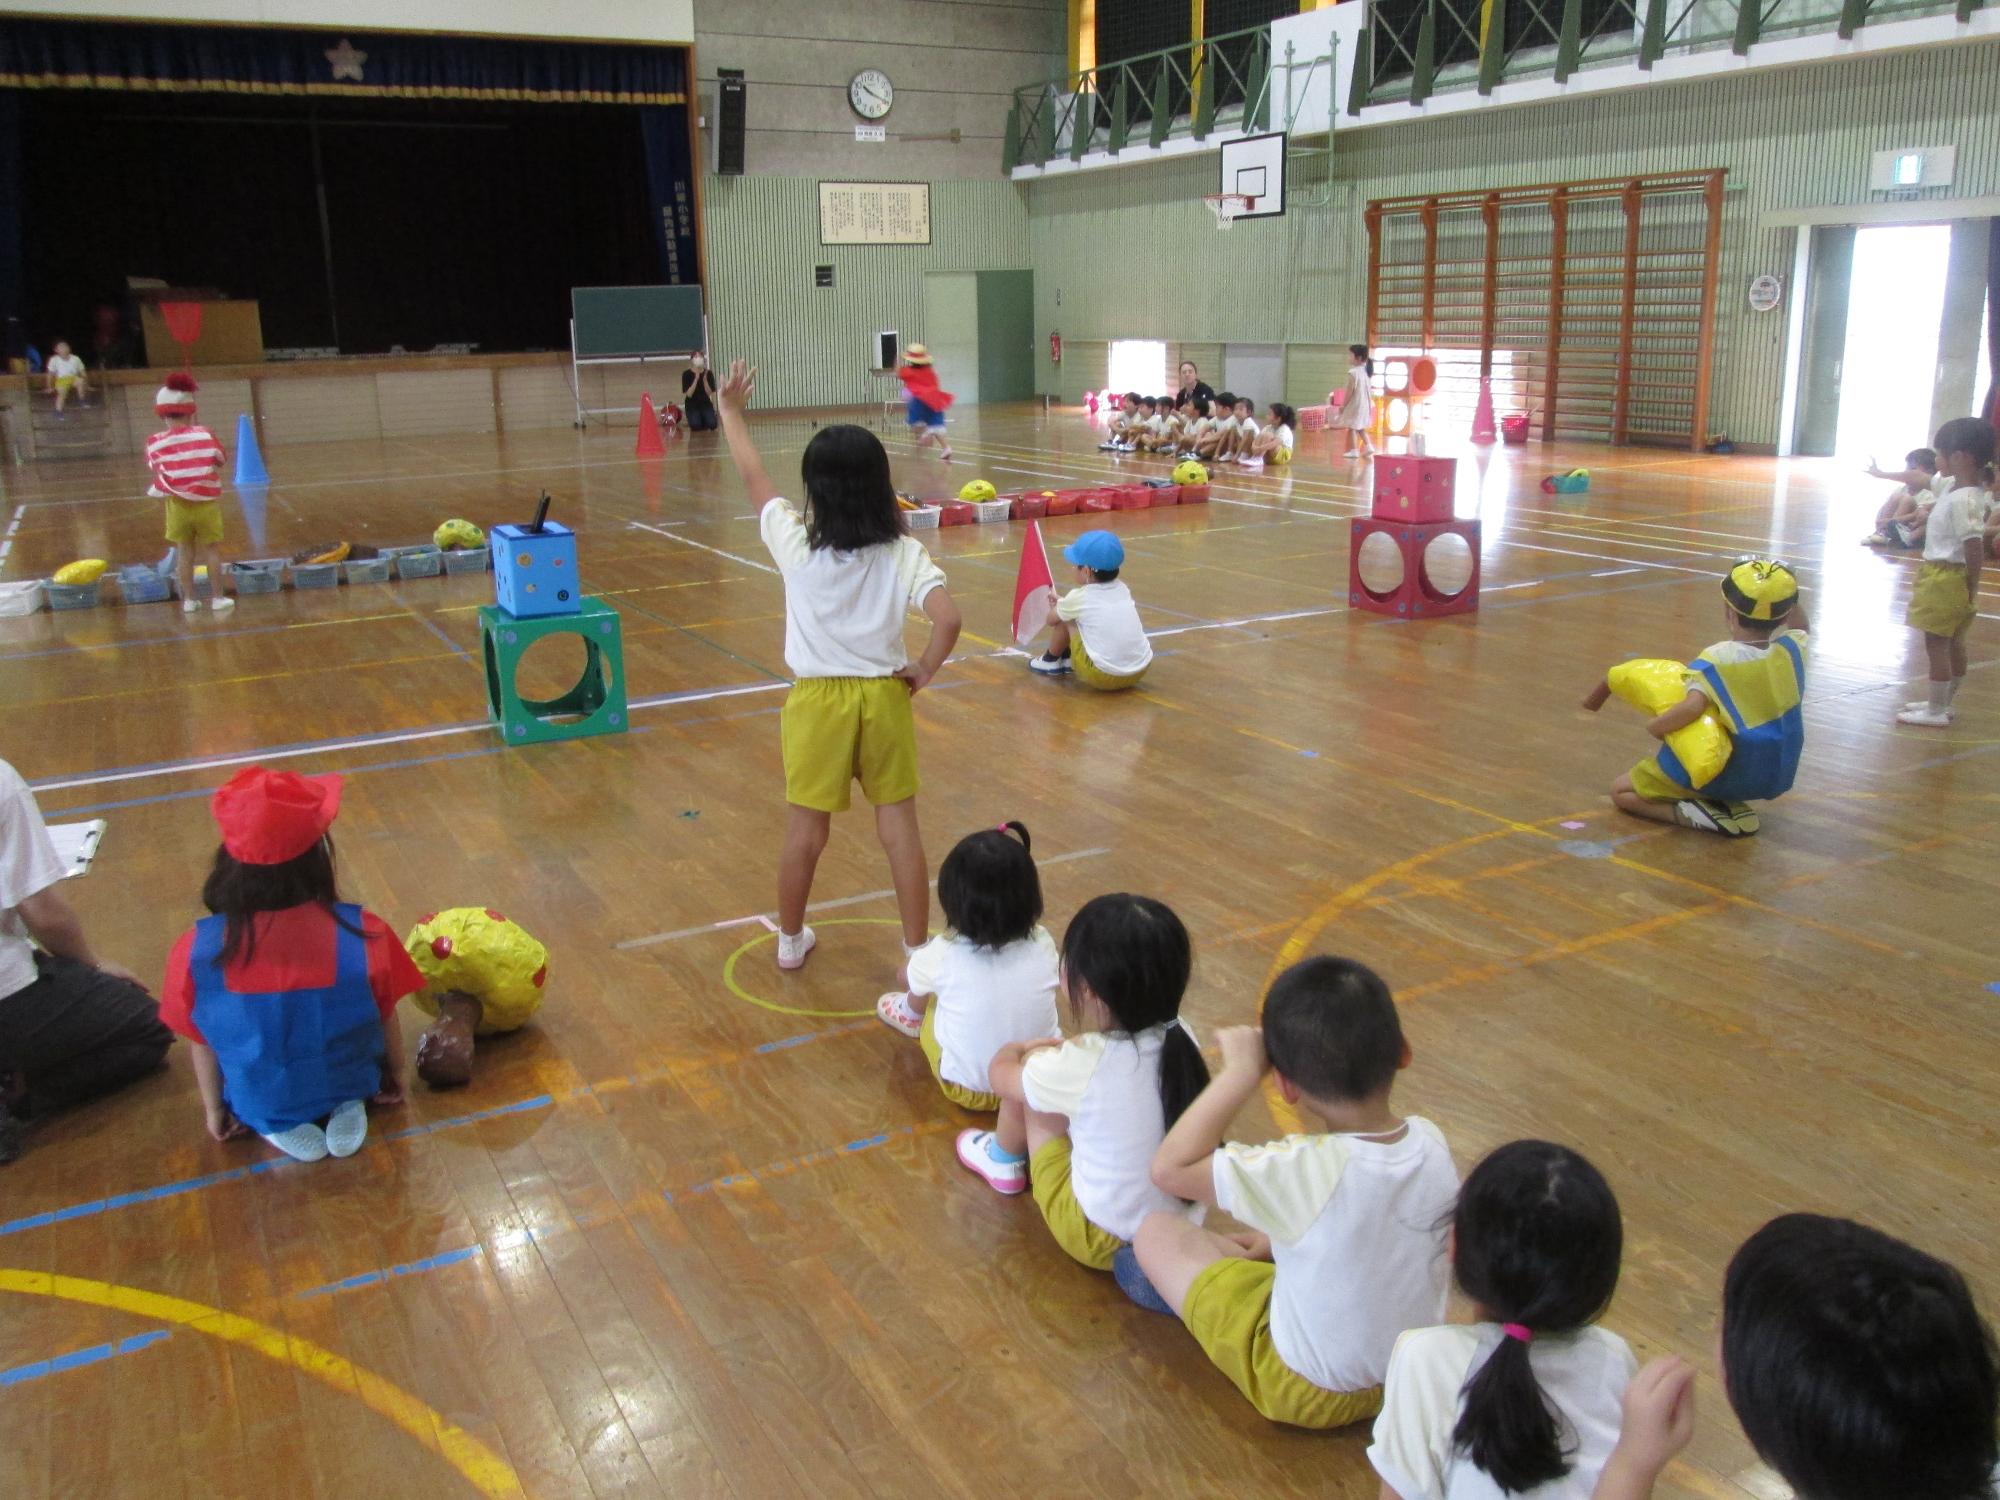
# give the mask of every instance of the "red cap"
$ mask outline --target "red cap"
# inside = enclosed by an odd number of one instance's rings
[[[214,794],[211,806],[226,852],[241,863],[266,866],[286,863],[310,851],[328,831],[338,814],[342,783],[340,775],[310,776],[252,766],[237,773]]]

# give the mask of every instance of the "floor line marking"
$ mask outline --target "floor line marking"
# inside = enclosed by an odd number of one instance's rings
[[[43,1360],[0,1371],[0,1389],[27,1382],[142,1350],[171,1337],[171,1330],[163,1328],[100,1344]]]
[[[677,534],[652,524],[637,520],[627,520],[627,527],[641,530],[679,544],[704,551],[773,575],[779,574],[778,568]]]
[[[526,1496],[512,1467],[483,1443],[417,1397],[332,1350],[300,1336],[218,1308],[161,1293],[106,1282],[17,1269],[0,1269],[0,1291],[55,1299],[133,1314],[239,1345],[355,1399],[449,1463],[480,1494],[494,1500]]]

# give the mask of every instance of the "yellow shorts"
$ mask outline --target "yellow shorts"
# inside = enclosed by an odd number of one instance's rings
[[[1968,591],[1965,566],[1954,563],[1923,562],[1915,580],[1906,613],[1907,623],[1929,635],[1952,637],[1969,624],[1976,614],[1976,606]]]
[[[1293,450],[1288,447],[1279,446],[1270,456],[1270,462],[1277,464],[1289,464],[1293,458]]]
[[[788,803],[830,813],[848,810],[852,783],[858,777],[866,800],[877,806],[906,801],[919,791],[913,711],[909,689],[896,678],[802,678],[791,687],[780,717]]]
[[[223,520],[219,502],[185,502],[169,496],[166,500],[165,539],[178,545],[219,544],[223,537]]]
[[[1134,687],[1145,675],[1145,668],[1136,673],[1120,675],[1108,673],[1098,668],[1089,657],[1081,632],[1076,630],[1071,637],[1072,668],[1075,676],[1087,686],[1099,691],[1118,691]]]
[[[1184,1302],[1183,1319],[1189,1331],[1214,1364],[1231,1380],[1259,1413],[1272,1421],[1304,1428],[1329,1429],[1373,1418],[1382,1408],[1383,1392],[1380,1386],[1353,1392],[1328,1391],[1287,1367],[1273,1346],[1270,1331],[1270,1312],[1276,1269],[1271,1262],[1224,1256],[1201,1271],[1190,1285]]]
[[[1032,1195],[1058,1245],[1076,1261],[1096,1270],[1110,1270],[1114,1256],[1126,1243],[1090,1221],[1079,1205],[1071,1187],[1071,1143],[1065,1135],[1045,1142],[1030,1158],[1029,1169]]]
[[[57,392],[66,393],[73,389],[81,377],[73,376],[54,376],[54,385]]]
[[[941,1048],[935,1036],[935,1019],[938,1008],[936,998],[932,997],[931,1003],[926,1009],[920,1035],[920,1045],[943,1094],[947,1099],[965,1109],[973,1111],[998,1111],[1001,1101],[995,1093],[977,1091],[944,1079],[941,1072]]]
[[[1637,762],[1627,774],[1634,791],[1647,801],[1676,802],[1698,797],[1697,791],[1672,780],[1660,767],[1656,755]]]

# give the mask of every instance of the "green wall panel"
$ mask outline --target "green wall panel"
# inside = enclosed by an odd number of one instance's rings
[[[1867,203],[1869,158],[1875,150],[1943,142],[1958,147],[1953,197],[2000,193],[2000,42],[1980,41],[1683,83],[1653,83],[1612,94],[1336,132],[1330,186],[1323,156],[1294,162],[1293,195],[1325,203],[1294,202],[1284,217],[1218,231],[1198,196],[1215,190],[1215,159],[1209,154],[1048,179],[1029,188],[1029,232],[1035,266],[1038,330],[1060,327],[1069,341],[1136,337],[1339,346],[1364,334],[1366,246],[1362,212],[1371,198],[1720,166],[1728,170],[1712,428],[1758,445],[1776,441],[1786,315],[1749,311],[1744,288],[1757,273],[1790,274],[1793,231],[1759,229],[1761,214],[1783,207]],[[1288,354],[1287,394],[1295,403],[1325,396],[1323,359]]]
[[[868,372],[871,335],[881,329],[897,329],[906,342],[922,340],[925,272],[1024,268],[1030,265],[1024,190],[1006,181],[939,181],[931,189],[931,246],[821,246],[819,236],[817,179],[794,177],[709,177],[702,184],[712,350],[718,362],[740,357],[759,365],[759,406],[853,405],[879,399],[888,383]],[[812,268],[825,263],[835,267],[835,287],[815,288]]]

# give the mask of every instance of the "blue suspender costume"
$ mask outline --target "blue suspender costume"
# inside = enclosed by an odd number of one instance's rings
[[[1805,682],[1805,662],[1796,641],[1782,636],[1774,643],[1790,657],[1797,691],[1783,710],[1771,716],[1769,703],[1753,705],[1753,711],[1763,715],[1759,723],[1749,723],[1727,679],[1732,670],[1698,659],[1691,667],[1705,678],[1732,731],[1732,754],[1721,772],[1699,791],[1702,796],[1721,801],[1740,802],[1777,798],[1793,786],[1804,740],[1801,704]],[[1688,785],[1688,777],[1664,745],[1658,759],[1669,775]],[[1764,679],[1748,677],[1739,686],[1753,686]]]
[[[384,1052],[380,1016],[370,983],[362,911],[357,905],[336,905],[336,967],[330,986],[268,993],[238,993],[228,990],[220,961],[227,919],[213,915],[198,922],[190,962],[194,993],[191,1019],[219,1060],[227,1105],[236,1118],[260,1134],[272,1134],[302,1123],[322,1121],[342,1103],[367,1098],[380,1088]]]

